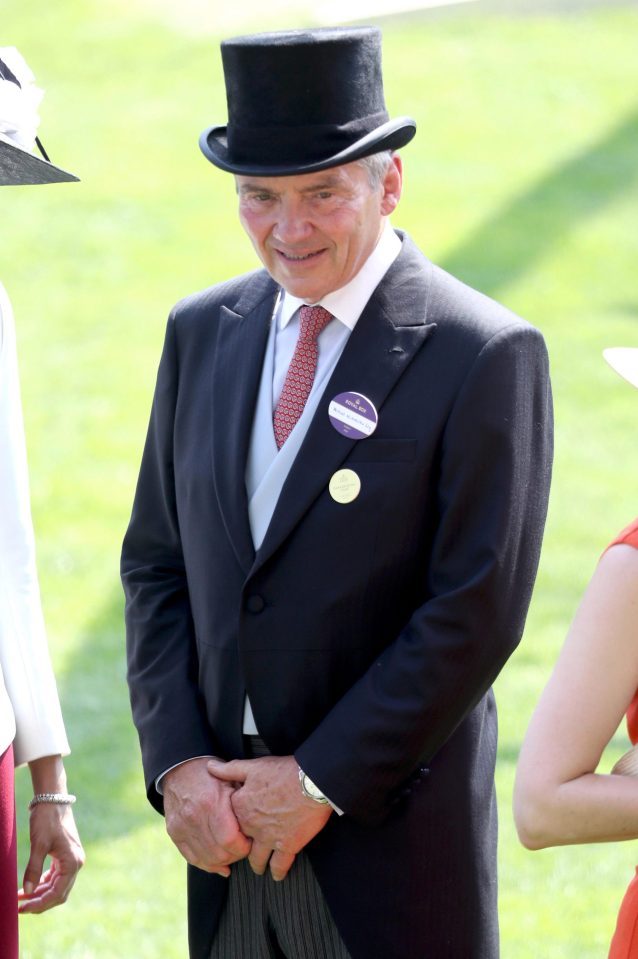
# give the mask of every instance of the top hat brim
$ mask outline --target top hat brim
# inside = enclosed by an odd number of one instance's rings
[[[49,183],[79,181],[78,177],[71,173],[66,171],[18,146],[0,134],[0,185],[25,185]]]
[[[608,364],[622,377],[633,386],[638,388],[638,348],[624,347],[616,347],[603,350],[603,355]]]
[[[400,117],[386,122],[338,152],[327,157],[299,162],[291,161],[276,163],[261,163],[257,161],[238,161],[233,159],[228,150],[227,133],[227,126],[212,126],[203,131],[199,140],[200,149],[209,161],[224,171],[241,175],[264,176],[287,176],[315,172],[349,163],[382,151],[399,149],[411,141],[416,132],[416,122],[408,117]]]

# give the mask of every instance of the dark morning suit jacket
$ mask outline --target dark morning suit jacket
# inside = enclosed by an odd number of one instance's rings
[[[134,507],[123,550],[131,696],[151,803],[162,809],[154,778],[181,760],[204,754],[242,757],[242,711],[248,692],[260,733],[273,754],[291,755],[346,815],[333,817],[306,849],[352,959],[493,959],[499,954],[496,909],[496,810],[493,781],[496,746],[496,715],[491,683],[520,639],[537,567],[549,488],[552,438],[547,356],[540,333],[516,316],[432,265],[404,236],[402,251],[374,293],[344,349],[286,482],[263,543],[255,556],[249,527],[244,477],[257,390],[277,286],[263,270],[206,290],[179,303],[170,317]],[[192,958],[206,958],[226,887],[225,880],[189,867],[189,930]],[[364,441],[347,440],[332,427],[326,411],[332,396],[352,390],[371,398],[380,415],[376,432]],[[337,504],[327,490],[332,473],[347,466],[361,478],[361,494],[350,504]]]

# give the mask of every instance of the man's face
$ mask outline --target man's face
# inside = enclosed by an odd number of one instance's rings
[[[355,276],[376,245],[383,226],[383,218],[391,213],[397,205],[401,190],[401,161],[394,156],[382,183],[376,188],[371,188],[367,168],[356,162],[315,173],[278,177],[236,176],[240,219],[262,262],[275,281],[293,295],[311,303],[344,286]]]

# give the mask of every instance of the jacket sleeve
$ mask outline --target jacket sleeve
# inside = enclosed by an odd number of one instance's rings
[[[537,569],[548,500],[552,452],[552,414],[547,355],[541,335],[528,325],[514,323],[492,336],[479,352],[459,392],[443,432],[437,526],[431,554],[422,558],[427,600],[415,610],[403,629],[295,753],[298,762],[333,802],[351,816],[365,822],[379,822],[387,813],[393,796],[436,752],[484,695],[520,639]]]
[[[149,801],[162,811],[162,798],[155,788],[155,779],[170,768],[191,758],[217,753],[197,683],[197,661],[194,632],[178,521],[174,483],[173,448],[174,417],[179,390],[179,369],[174,318],[170,315],[159,370],[150,421],[131,518],[122,549],[121,572],[126,601],[125,612],[127,635],[128,680],[133,716],[139,734]]]
[[[47,643],[36,568],[34,535],[31,517],[27,463],[19,385],[14,325],[10,304],[3,289],[0,285],[0,739],[0,753],[11,741],[15,730],[14,750],[15,764],[19,765],[47,755],[67,754],[69,749]]]

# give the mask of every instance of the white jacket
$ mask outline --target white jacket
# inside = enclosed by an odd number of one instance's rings
[[[0,755],[13,740],[16,766],[46,755],[67,754],[69,749],[47,645],[35,561],[35,549],[30,507],[27,464],[19,386],[14,323],[11,307],[5,289],[0,283]]]

